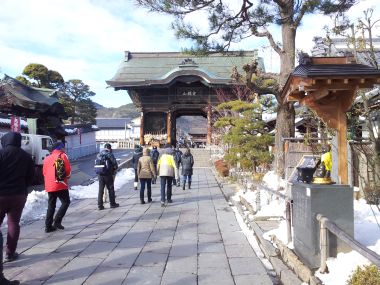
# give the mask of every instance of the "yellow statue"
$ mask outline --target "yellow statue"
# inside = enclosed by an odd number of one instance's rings
[[[322,151],[323,153],[320,160],[318,162],[316,168],[316,177],[313,181],[313,183],[320,183],[322,184],[331,183],[332,160],[331,146],[330,145],[326,145],[322,147]]]

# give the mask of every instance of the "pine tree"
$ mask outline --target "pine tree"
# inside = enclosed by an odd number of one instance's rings
[[[217,106],[217,110],[225,113],[225,116],[221,117],[215,122],[214,127],[224,130],[224,134],[222,139],[225,144],[229,146],[228,152],[225,156],[225,160],[234,165],[238,162],[242,168],[255,172],[258,166],[266,166],[271,162],[273,157],[269,150],[269,146],[273,144],[274,138],[269,134],[269,130],[262,118],[263,112],[274,103],[267,100],[257,100],[253,103],[247,101],[237,100],[233,101],[225,102]]]
[[[146,7],[153,11],[162,12],[174,16],[175,20],[172,25],[178,38],[194,40],[195,46],[189,51],[200,53],[221,52],[229,49],[234,42],[239,42],[250,37],[262,37],[267,39],[271,47],[280,56],[280,65],[279,88],[276,93],[268,93],[276,95],[278,103],[275,147],[276,145],[275,170],[281,176],[284,172],[284,156],[281,137],[292,137],[294,133],[295,110],[293,104],[282,100],[281,95],[281,90],[295,65],[295,59],[296,47],[295,42],[297,30],[300,26],[304,17],[309,14],[320,13],[326,15],[346,12],[357,0],[237,0],[233,1],[217,0],[136,0],[139,5]],[[275,25],[280,26],[282,42],[276,39],[270,29]],[[199,18],[207,18],[209,27],[197,27],[197,23],[202,22]],[[269,94],[264,92],[262,93],[252,84],[252,90],[259,94]],[[252,74],[255,69],[247,68],[248,74]],[[247,76],[247,82],[250,83],[250,76]],[[232,10],[232,6],[238,8]]]

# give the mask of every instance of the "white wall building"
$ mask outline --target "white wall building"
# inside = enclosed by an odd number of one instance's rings
[[[140,134],[140,118],[133,119],[125,118],[96,118],[97,126],[99,129],[96,133],[96,142],[107,142],[111,143],[126,140],[139,140]]]

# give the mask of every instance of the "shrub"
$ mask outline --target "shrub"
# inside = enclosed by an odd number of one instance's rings
[[[255,173],[253,174],[252,175],[252,179],[255,181],[260,181],[260,182],[262,181],[265,174],[263,173]]]
[[[351,276],[349,280],[347,281],[347,285],[380,285],[380,271],[377,267],[376,265],[368,265],[361,268],[359,265]]]
[[[217,172],[223,177],[227,177],[229,174],[229,169],[227,163],[222,160],[216,160],[214,164]]]
[[[373,205],[378,205],[380,200],[380,189],[377,187],[373,187],[367,186],[363,189],[364,195],[364,197],[368,204]]]

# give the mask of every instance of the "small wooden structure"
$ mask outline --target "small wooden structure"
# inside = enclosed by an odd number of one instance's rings
[[[62,104],[59,103],[58,98],[58,90],[42,88],[38,88],[26,85],[19,81],[9,76],[5,75],[4,77],[0,82],[0,112],[6,114],[12,114],[16,116],[37,119],[37,134],[41,134],[50,135],[59,139],[63,139],[66,134],[63,128],[62,119],[67,119],[67,115]]]
[[[289,77],[283,89],[282,94],[283,101],[297,101],[314,111],[328,127],[332,128],[337,130],[338,142],[338,169],[339,183],[344,184],[348,184],[347,147],[347,124],[346,113],[351,107],[358,89],[361,88],[371,88],[376,84],[380,84],[380,70],[371,67],[366,65],[356,63],[353,57],[310,57],[306,55],[300,59],[300,63],[294,70]]]

